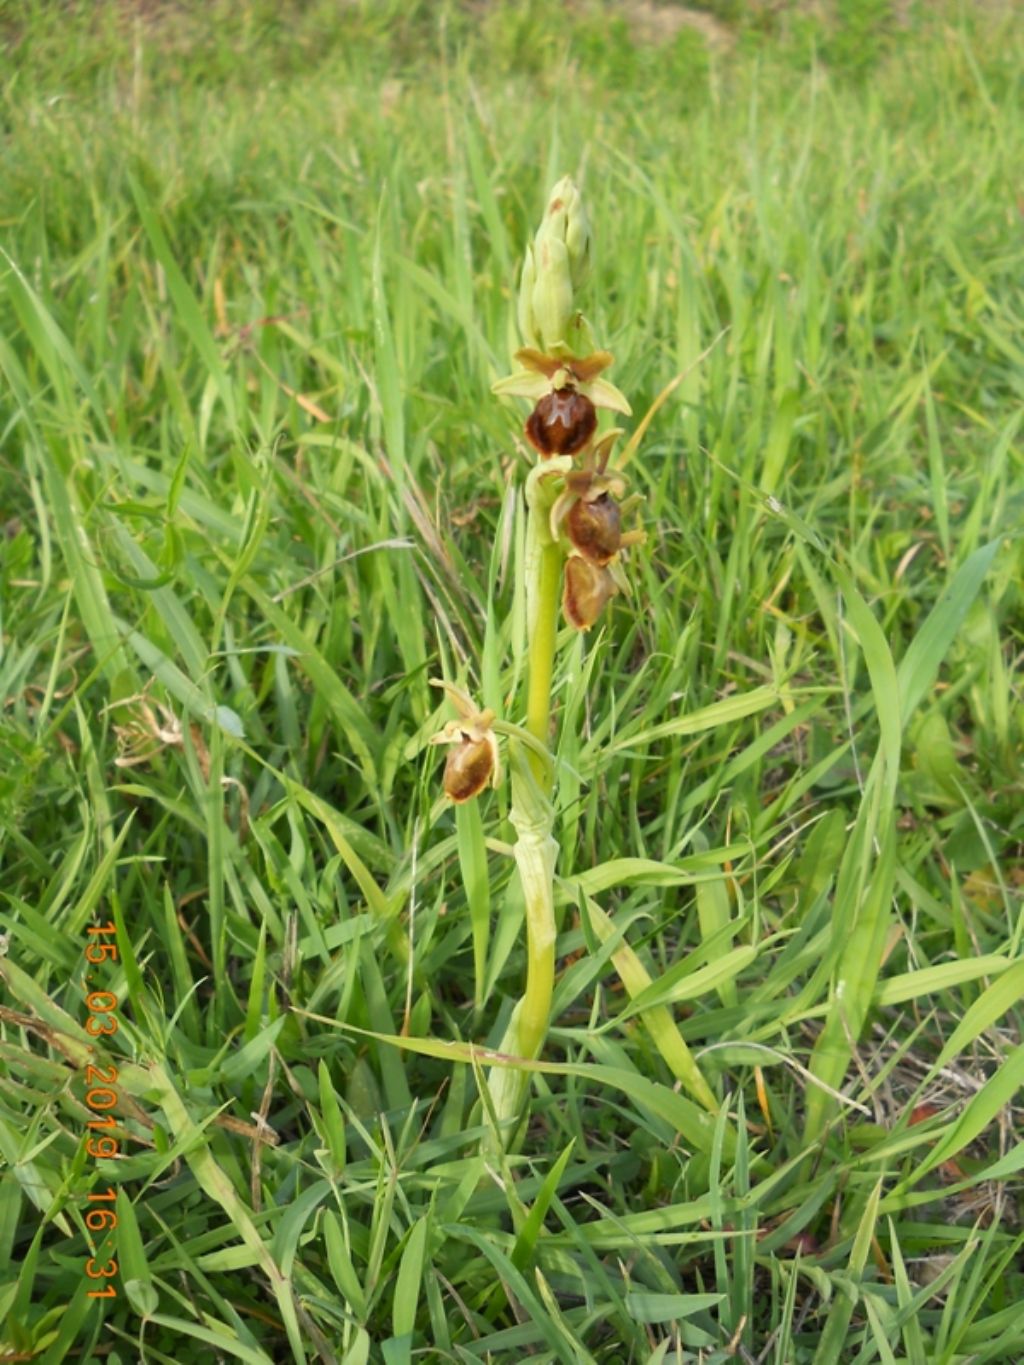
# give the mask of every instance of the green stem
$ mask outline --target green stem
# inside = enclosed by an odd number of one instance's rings
[[[539,1054],[547,1033],[554,979],[555,933],[553,886],[557,846],[552,836],[554,813],[549,798],[553,780],[552,766],[530,749],[526,756],[538,792],[527,782],[513,780],[513,808],[510,816],[518,834],[516,857],[525,896],[527,940],[527,980],[520,1008],[521,1055],[533,1057]],[[549,745],[552,692],[562,560],[560,546],[551,538],[548,521],[551,500],[542,480],[534,478],[528,486],[527,569],[528,672],[527,729],[546,749]]]
[[[531,770],[529,749],[521,743],[510,742],[509,750],[513,795],[510,817],[517,834],[514,853],[525,902],[527,966],[524,992],[513,1011],[499,1051],[531,1060],[540,1055],[548,1032],[554,983],[556,932],[553,891],[558,846],[552,834],[553,807],[536,783]],[[483,1151],[493,1159],[513,1142],[526,1099],[529,1071],[498,1066],[491,1070],[488,1081],[492,1105],[501,1131],[499,1141],[485,1140]]]
[[[525,901],[527,968],[524,992],[511,1017],[500,1050],[533,1060],[541,1053],[549,1026],[554,983],[556,930],[553,892],[558,846],[553,836],[554,812],[550,799],[553,766],[530,746],[509,741],[512,788],[511,820],[517,835],[514,852]],[[532,481],[527,492],[529,507],[526,554],[527,629],[528,633],[527,732],[548,749],[552,690],[562,556],[558,544],[551,541],[547,526],[548,511],[539,481]],[[499,1066],[490,1072],[489,1089],[499,1125],[514,1127],[523,1107],[530,1073]],[[505,1131],[500,1139],[506,1148],[513,1134]]]
[[[519,810],[514,810],[512,816],[519,837],[515,846],[515,856],[524,892],[527,941],[527,973],[524,993],[517,1010],[517,1054],[533,1059],[540,1054],[548,1030],[554,982],[556,930],[554,913],[553,884],[558,846],[551,833],[551,816],[546,812],[542,821],[532,821],[523,817]]]
[[[542,745],[548,747],[549,737],[554,659],[557,631],[557,617],[562,564],[562,555],[556,543],[539,544],[537,522],[544,517],[540,509],[531,508],[528,535],[536,543],[531,547],[535,560],[527,566],[532,569],[533,583],[528,582],[528,683],[527,728]],[[550,780],[538,755],[530,753],[529,759],[535,779],[543,790],[547,790]],[[529,602],[531,586],[534,601]]]

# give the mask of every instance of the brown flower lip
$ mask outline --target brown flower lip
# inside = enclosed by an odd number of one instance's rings
[[[565,562],[563,592],[563,612],[569,624],[578,630],[588,631],[597,620],[610,598],[617,592],[616,584],[608,569],[597,565],[577,554],[571,554]]]
[[[494,768],[494,754],[492,744],[486,739],[473,739],[471,735],[461,732],[461,739],[451,751],[446,762],[443,783],[444,792],[453,802],[460,804],[468,801],[481,793],[491,779]]]
[[[588,397],[570,386],[554,390],[542,396],[537,402],[525,425],[525,432],[532,445],[545,457],[576,454],[588,444],[596,431],[597,419],[594,404]]]
[[[608,564],[620,548],[622,541],[620,507],[609,492],[605,492],[592,499],[581,497],[573,503],[566,517],[565,528],[573,547],[579,554],[593,563],[602,567]]]
[[[455,746],[446,761],[443,783],[446,796],[457,804],[469,801],[488,785],[497,786],[500,780],[501,770],[497,740],[492,727],[496,717],[491,709],[478,710],[471,697],[459,687],[445,680],[431,679],[431,684],[443,689],[459,715],[459,719],[449,722],[427,741],[432,745],[443,744]]]

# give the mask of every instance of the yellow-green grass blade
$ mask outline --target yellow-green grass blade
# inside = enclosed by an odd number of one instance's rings
[[[660,1053],[676,1077],[711,1114],[718,1114],[719,1103],[682,1037],[669,1010],[663,1000],[646,1004],[640,1003],[644,997],[657,992],[657,986],[633,949],[624,940],[612,953],[612,960],[625,987]],[[596,902],[588,895],[585,899],[586,913],[600,940],[607,943],[615,932],[615,925]],[[707,989],[713,989],[720,978],[716,976]]]

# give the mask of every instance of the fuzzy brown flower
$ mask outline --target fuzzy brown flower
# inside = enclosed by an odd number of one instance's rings
[[[470,697],[459,688],[443,680],[431,679],[432,685],[442,687],[459,713],[459,719],[448,722],[440,732],[431,737],[430,744],[449,744],[453,746],[446,762],[443,783],[445,794],[457,805],[478,796],[488,785],[496,787],[500,781],[501,771],[497,739],[492,727],[496,716],[491,709],[478,710]]]
[[[611,572],[578,554],[573,553],[566,560],[564,568],[562,607],[567,621],[577,630],[586,631],[592,627],[611,598],[617,593],[618,589]]]

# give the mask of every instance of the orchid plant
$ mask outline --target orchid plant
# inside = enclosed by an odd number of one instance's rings
[[[496,396],[525,399],[532,405],[522,430],[537,458],[525,481],[526,545],[524,560],[527,648],[525,725],[521,727],[478,708],[463,691],[440,681],[459,715],[432,742],[450,745],[443,789],[454,803],[466,802],[501,780],[497,735],[506,736],[511,787],[510,821],[517,836],[513,851],[524,897],[527,959],[525,987],[510,1019],[499,1051],[507,1056],[533,1061],[541,1054],[548,1033],[555,976],[556,929],[554,887],[559,848],[554,836],[556,802],[552,697],[560,614],[574,631],[589,631],[617,593],[629,591],[622,554],[645,539],[642,529],[623,529],[641,499],[626,497],[626,478],[611,459],[621,428],[599,431],[599,409],[630,417],[629,401],[604,375],[614,362],[611,353],[597,348],[576,300],[591,268],[591,234],[579,189],[567,176],[555,184],[534,241],[527,249],[518,297],[518,326],[523,345],[514,353],[515,371],[492,386]],[[501,1145],[508,1149],[524,1115],[529,1069],[494,1065],[487,1083]],[[711,1108],[715,1100],[708,1091],[702,1097]]]

